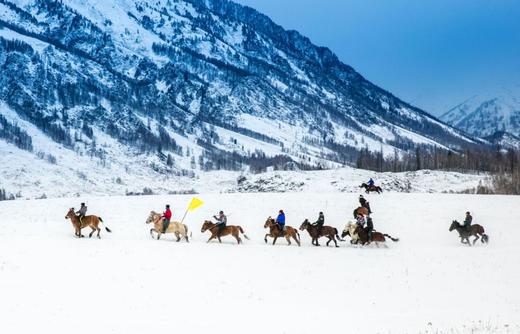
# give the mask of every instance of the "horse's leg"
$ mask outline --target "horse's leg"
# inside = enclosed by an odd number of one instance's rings
[[[271,234],[266,234],[264,238],[265,243],[267,243],[267,237]]]
[[[289,235],[285,237],[288,243],[288,245],[291,245],[290,236]]]
[[[473,242],[473,245],[475,245],[475,243],[479,240],[479,236],[477,235],[475,235],[476,237]]]
[[[295,240],[299,247],[300,245],[301,247],[300,242],[296,236],[296,234],[292,236],[294,240]]]
[[[150,234],[153,239],[153,231],[155,231],[155,229],[153,228],[151,229],[150,230]]]
[[[329,235],[328,238],[329,239],[326,244],[327,248],[328,247],[330,243],[332,240],[332,239]]]
[[[336,240],[335,236],[332,237],[332,238],[335,244],[335,247],[338,248],[339,247]]]
[[[160,238],[162,234],[162,232],[158,231],[157,240],[160,240]]]
[[[276,245],[275,244],[278,238],[278,236],[275,236],[273,241],[272,245]]]
[[[217,236],[214,234],[213,233],[209,239],[208,239],[207,243],[208,243]]]
[[[100,239],[101,239],[100,234],[101,229],[98,227],[97,228],[97,238]]]
[[[242,241],[239,235],[238,231],[235,231],[237,232],[232,235],[236,238],[238,244],[240,244]],[[275,239],[273,243],[273,245],[276,240],[276,236]]]

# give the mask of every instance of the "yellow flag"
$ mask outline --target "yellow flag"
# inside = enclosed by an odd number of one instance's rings
[[[204,203],[203,201],[199,199],[194,197],[191,201],[188,207],[188,210],[191,211],[192,211],[203,205]]]

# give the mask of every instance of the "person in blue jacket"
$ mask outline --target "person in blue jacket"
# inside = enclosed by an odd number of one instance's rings
[[[370,179],[367,184],[368,184],[369,187],[373,187],[375,183],[373,179],[371,177]]]
[[[285,215],[283,210],[279,210],[279,213],[276,219],[276,222],[279,226],[281,233],[283,234],[285,226]]]

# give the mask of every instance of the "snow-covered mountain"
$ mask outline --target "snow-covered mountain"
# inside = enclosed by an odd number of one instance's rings
[[[37,159],[36,170],[49,170],[83,180],[87,184],[101,178],[107,180],[140,178],[149,179],[163,175],[195,176],[202,170],[253,168],[257,170],[274,165],[309,167],[330,167],[355,160],[357,150],[366,148],[389,155],[423,145],[457,148],[475,143],[472,139],[369,82],[353,69],[339,60],[329,49],[316,46],[298,32],[285,30],[257,11],[225,0],[116,0],[112,1],[90,0],[0,0],[0,138],[3,148],[3,175],[29,175],[27,166]],[[5,160],[7,155],[17,157],[9,162]]]
[[[498,92],[485,95],[476,95],[468,99],[450,110],[441,116],[442,120],[476,137],[483,137],[502,138],[504,133],[510,139],[520,136],[520,86],[516,87],[504,88]],[[508,138],[504,138],[506,143],[509,143]],[[514,136],[508,136],[507,133],[508,133]]]

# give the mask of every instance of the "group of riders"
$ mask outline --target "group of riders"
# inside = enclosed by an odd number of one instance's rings
[[[372,233],[374,230],[374,224],[371,216],[372,212],[369,202],[365,199],[363,195],[359,195],[359,202],[362,208],[366,208],[368,213],[366,217],[360,212],[354,214],[354,218],[357,225],[365,229],[367,233],[369,242],[372,238]],[[226,227],[227,221],[227,217],[221,209],[218,214],[213,216],[216,222],[216,225],[218,229],[217,236],[220,236],[222,232]],[[275,221],[279,229],[280,233],[283,237],[285,230],[286,217],[283,209],[280,209],[276,218]],[[169,226],[172,216],[172,212],[169,205],[166,205],[165,211],[164,211],[162,216],[163,220],[163,232],[166,232]],[[317,227],[318,235],[321,235],[321,230],[325,222],[324,212],[319,212],[318,218],[312,225]],[[468,232],[471,226],[473,218],[469,212],[466,212],[463,226]],[[86,216],[87,208],[86,204],[82,202],[80,208],[76,213],[78,215],[81,225],[82,221],[82,218]],[[372,187],[375,183],[371,177],[367,184]]]

